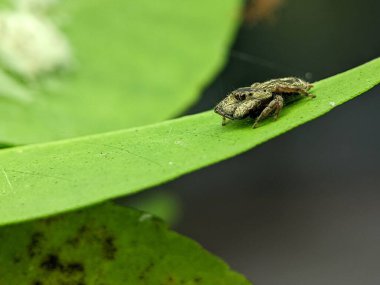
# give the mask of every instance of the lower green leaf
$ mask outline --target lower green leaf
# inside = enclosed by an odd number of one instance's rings
[[[142,284],[178,284],[189,285],[196,284],[241,285],[250,284],[244,277],[232,271],[219,259],[211,255],[194,242],[167,229],[164,223],[148,214],[122,207],[109,204],[43,220],[0,228],[0,284],[15,284],[19,285],[34,284],[89,284],[131,284],[135,285]]]
[[[11,223],[53,214],[100,202],[111,198],[136,192],[170,180],[182,175],[241,153],[328,112],[337,106],[368,90],[380,82],[380,58],[359,67],[316,83],[311,92],[317,96],[315,99],[304,99],[286,107],[277,121],[266,120],[259,128],[253,130],[250,126],[252,122],[233,122],[225,127],[221,127],[221,118],[211,111],[144,127],[51,143],[0,150],[0,224]]]

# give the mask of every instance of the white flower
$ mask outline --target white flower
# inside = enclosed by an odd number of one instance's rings
[[[27,79],[32,79],[42,74],[51,72],[63,67],[67,67],[71,62],[71,50],[68,42],[64,35],[55,27],[54,23],[45,17],[36,15],[26,11],[5,11],[0,13],[0,60],[4,68],[13,72]]]

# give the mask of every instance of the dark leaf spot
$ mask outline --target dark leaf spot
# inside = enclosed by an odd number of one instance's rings
[[[117,251],[117,249],[114,243],[114,238],[110,236],[107,236],[104,240],[103,244],[103,248],[104,254],[106,258],[107,259],[111,260],[115,258],[115,255]]]
[[[51,254],[50,254],[41,262],[40,267],[45,270],[50,271],[58,271],[62,273],[70,275],[84,272],[84,267],[82,263],[77,262],[73,262],[65,264],[66,263],[61,262],[61,261],[57,255]]]
[[[80,263],[68,263],[70,264],[66,264],[68,265],[64,267],[64,271],[68,273],[81,272],[85,271],[84,270],[84,268],[82,264]]]
[[[13,262],[17,264],[18,263],[21,261],[21,257],[19,256],[14,256],[13,261]]]
[[[60,270],[64,267],[63,266],[60,262],[58,256],[52,254],[50,255],[49,255],[41,262],[40,267],[44,269],[49,271]]]
[[[30,241],[27,247],[27,250],[29,257],[33,257],[41,253],[41,241],[43,240],[44,236],[42,232],[36,232],[32,234]]]

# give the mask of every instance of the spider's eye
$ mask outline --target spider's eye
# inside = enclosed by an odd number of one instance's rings
[[[235,98],[239,100],[245,100],[246,98],[246,94],[242,93],[239,93],[235,95]]]

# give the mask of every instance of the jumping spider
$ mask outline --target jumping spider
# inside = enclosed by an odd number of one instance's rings
[[[294,77],[284,78],[274,79],[260,83],[255,83],[248,87],[243,87],[233,91],[215,107],[214,111],[223,117],[222,125],[226,125],[226,118],[233,120],[238,120],[250,117],[256,118],[252,128],[255,128],[260,121],[272,114],[276,120],[284,105],[299,98],[301,96],[314,97],[316,96],[308,92],[312,86],[311,84],[301,79]]]

